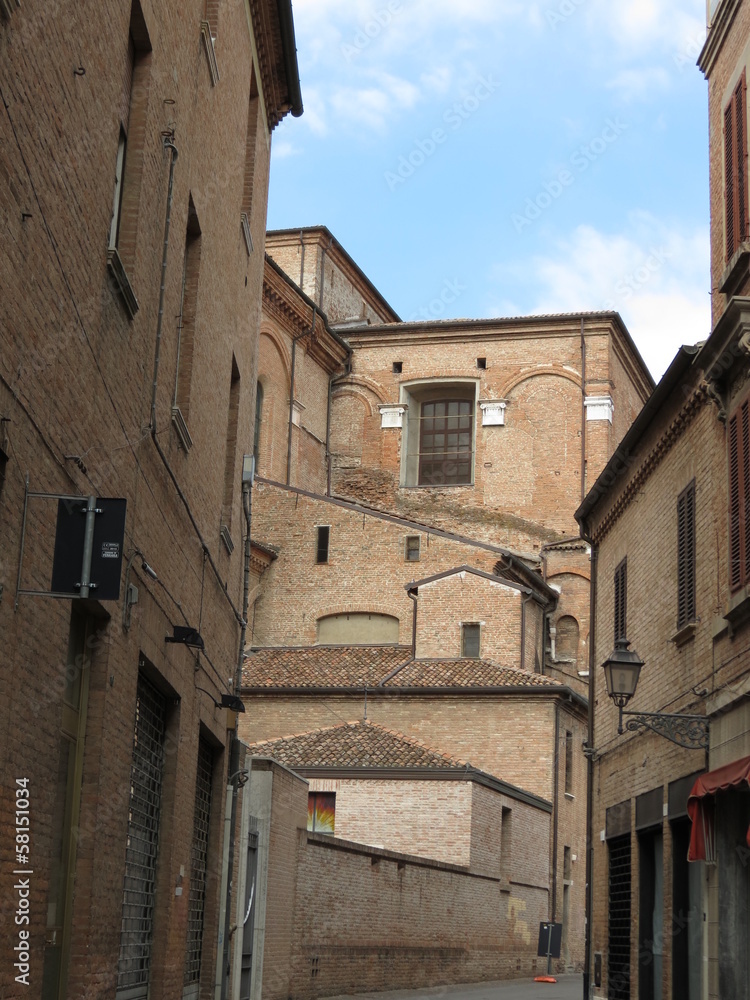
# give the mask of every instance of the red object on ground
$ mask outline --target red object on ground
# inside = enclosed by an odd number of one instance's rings
[[[714,795],[718,792],[740,785],[745,781],[750,786],[750,757],[745,757],[724,766],[708,772],[697,779],[689,795],[687,807],[692,824],[690,842],[688,853],[688,861],[715,861],[714,809],[715,805]],[[746,836],[747,843],[750,848],[750,826]]]
[[[554,977],[548,976],[538,976],[534,978],[534,982],[556,983],[558,981]]]

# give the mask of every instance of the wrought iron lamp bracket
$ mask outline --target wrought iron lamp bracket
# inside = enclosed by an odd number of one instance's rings
[[[642,729],[648,729],[677,745],[690,749],[709,749],[709,720],[704,716],[667,713],[644,713],[624,712],[620,707],[620,715],[618,733],[623,734],[623,716],[629,717],[624,728],[634,733]]]

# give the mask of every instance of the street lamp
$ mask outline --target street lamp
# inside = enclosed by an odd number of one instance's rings
[[[644,663],[635,651],[629,649],[630,643],[625,637],[615,639],[615,648],[603,665],[608,696],[619,710],[618,734],[623,734],[624,729],[635,732],[645,727],[676,744],[691,749],[709,749],[709,722],[705,716],[668,713],[636,713],[623,711],[634,695]],[[630,717],[623,728],[623,716]]]

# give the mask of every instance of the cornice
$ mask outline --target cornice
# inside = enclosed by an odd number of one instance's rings
[[[701,384],[683,406],[645,458],[605,516],[592,532],[592,540],[598,544],[603,540],[628,507],[633,497],[637,495],[643,485],[671,450],[672,446],[682,435],[705,404],[709,402],[708,386]]]
[[[713,70],[721,49],[741,4],[743,0],[723,0],[709,29],[706,41],[698,57],[697,64],[707,79]]]

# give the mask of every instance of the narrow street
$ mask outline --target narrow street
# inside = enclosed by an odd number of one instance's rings
[[[447,1000],[538,1000],[578,1000],[582,995],[582,975],[557,975],[557,984],[537,983],[529,979],[472,984],[462,984],[420,989],[365,993],[354,996],[343,995],[326,1000],[431,1000],[431,998],[447,998]]]

